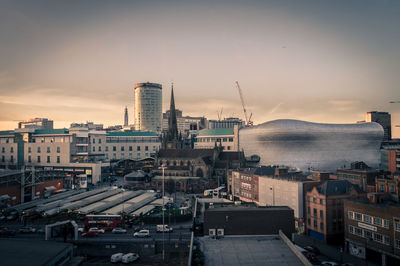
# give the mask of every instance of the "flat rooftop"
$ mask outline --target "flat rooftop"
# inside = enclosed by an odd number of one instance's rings
[[[218,240],[207,237],[198,238],[202,245],[205,258],[205,266],[214,266],[257,265],[261,266],[268,265],[291,265],[289,266],[303,265],[298,258],[280,238],[277,236],[226,236]]]
[[[211,208],[211,206],[206,210],[209,211],[259,211],[267,211],[288,210],[292,210],[292,209],[286,206],[257,206],[253,204],[243,204],[239,205],[219,203],[215,203]]]
[[[36,240],[24,240],[12,239],[8,238],[6,239],[0,239],[0,254],[4,254],[1,259],[1,264],[10,266],[31,265],[45,265],[51,260],[64,251],[69,248],[72,248],[72,244],[56,242],[52,241]]]

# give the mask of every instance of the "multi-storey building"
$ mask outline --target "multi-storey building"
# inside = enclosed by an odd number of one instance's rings
[[[391,140],[391,115],[387,112],[382,112],[372,111],[367,113],[365,117],[365,122],[375,122],[379,124],[383,127],[384,131],[384,141]]]
[[[46,118],[33,118],[35,119],[30,119],[26,121],[22,121],[18,123],[18,127],[19,129],[24,128],[44,129],[53,129],[53,120],[50,120]]]
[[[349,169],[337,169],[336,175],[338,180],[346,180],[353,184],[358,185],[363,191],[368,192],[368,187],[375,187],[375,179],[380,177],[385,173],[381,170],[379,170],[368,167],[365,163],[361,162],[354,162]]]
[[[343,240],[344,227],[343,206],[344,200],[350,198],[356,198],[362,196],[362,193],[359,187],[345,180],[328,180],[318,186],[316,186],[310,191],[306,193],[306,199],[305,203],[306,213],[306,234],[329,243],[341,243]]]
[[[153,132],[110,132],[90,130],[86,127],[75,127],[68,129],[29,129],[10,131],[0,131],[0,167],[14,169],[19,169],[25,166],[34,167],[37,169],[48,169],[61,171],[70,177],[74,178],[81,174],[86,175],[88,183],[96,183],[101,181],[108,171],[110,160],[115,160],[130,159],[137,160],[155,156],[160,147],[160,140],[157,134]],[[76,180],[70,180],[72,184]]]
[[[400,171],[400,149],[393,148],[391,149],[382,149],[381,152],[381,167],[384,171],[388,171],[392,173]]]
[[[212,149],[218,146],[222,146],[224,151],[239,151],[238,143],[239,130],[237,126],[233,128],[223,128],[209,129],[201,130],[196,137],[194,145],[194,149]]]
[[[400,204],[387,200],[376,194],[370,194],[367,199],[353,199],[344,201],[345,236],[346,246],[350,254],[376,263],[382,265],[400,265]]]
[[[135,84],[134,89],[134,119],[135,129],[141,131],[152,131],[160,133],[162,124],[161,122],[162,116],[162,84],[152,83],[147,82],[145,83],[139,83]]]
[[[228,176],[228,193],[237,199],[248,202],[254,202],[258,205],[263,206],[288,206],[293,209],[295,218],[301,222],[304,216],[304,193],[314,185],[319,184],[319,181],[309,179],[304,175],[300,173],[289,173],[287,167],[267,167],[263,166],[258,168],[239,171],[231,171]]]
[[[159,151],[161,144],[159,136],[154,132],[149,132],[134,131],[130,132],[108,132],[106,136],[106,143],[104,152],[106,160],[119,160],[126,159],[139,160],[144,159],[150,157],[155,157],[156,153]]]
[[[209,120],[208,124],[209,128],[209,129],[224,128],[232,128],[236,125],[240,128],[244,126],[245,124],[246,123],[242,120],[238,118],[229,117],[222,120]]]
[[[179,134],[180,134],[184,137],[190,137],[192,133],[193,134],[197,133],[200,130],[207,128],[207,119],[204,117],[199,117],[183,116],[181,110],[176,109],[175,112],[176,112],[177,126]],[[162,130],[167,132],[168,128],[168,119],[170,114],[170,110],[168,110],[163,114],[162,125]]]

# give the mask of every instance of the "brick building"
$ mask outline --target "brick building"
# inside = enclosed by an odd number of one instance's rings
[[[368,192],[368,186],[375,186],[375,179],[380,177],[384,175],[384,171],[375,169],[368,167],[365,163],[361,162],[354,162],[349,169],[337,169],[336,175],[338,180],[346,180],[351,183],[359,186],[364,192]]]
[[[343,203],[345,199],[361,197],[362,193],[358,186],[354,185],[347,181],[343,180],[328,180],[318,186],[316,186],[310,191],[306,193],[305,210],[306,208],[306,234],[329,243],[341,243],[343,240],[343,230],[344,226],[343,211]]]
[[[345,235],[346,247],[349,253],[360,258],[366,259],[382,265],[400,265],[400,204],[392,201],[388,200],[388,195],[369,195],[369,199],[349,199],[344,202],[345,226]]]

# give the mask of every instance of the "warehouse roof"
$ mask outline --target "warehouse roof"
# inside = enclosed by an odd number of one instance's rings
[[[42,135],[47,134],[45,135],[52,134],[69,134],[69,130],[65,128],[61,128],[63,129],[37,129],[34,131],[34,135]]]
[[[157,133],[149,131],[127,131],[125,132],[107,132],[106,136],[127,136],[127,137],[131,136],[135,137],[148,136],[154,136],[154,137],[158,136]]]

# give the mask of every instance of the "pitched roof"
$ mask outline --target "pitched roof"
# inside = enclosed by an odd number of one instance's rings
[[[234,135],[233,128],[215,128],[213,129],[206,129],[199,131],[198,137],[199,136],[212,136],[229,135]]]
[[[206,157],[213,156],[215,150],[211,149],[161,149],[159,152],[159,157],[162,158],[201,158]]]
[[[347,194],[349,193],[351,189],[355,189],[356,191],[360,193],[361,191],[359,187],[358,186],[351,183],[346,180],[329,180],[317,187],[318,192],[321,194],[328,195],[326,196],[333,195],[338,195]]]
[[[106,136],[129,136],[138,137],[147,136],[145,137],[152,136],[158,136],[157,133],[149,131],[128,131],[126,132],[107,132]]]

